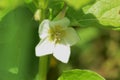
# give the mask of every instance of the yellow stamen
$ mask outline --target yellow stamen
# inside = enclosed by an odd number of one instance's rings
[[[52,41],[55,41],[55,43],[60,43],[60,42],[65,35],[65,28],[62,27],[57,25],[58,26],[52,27],[51,27],[49,31],[48,31],[50,35],[48,36],[51,38],[48,38]]]

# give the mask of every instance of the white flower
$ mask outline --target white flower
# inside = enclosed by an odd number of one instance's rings
[[[50,54],[54,54],[52,55],[57,58],[59,60],[65,63],[67,63],[69,59],[70,55],[70,46],[71,46],[76,43],[79,39],[79,38],[76,32],[73,28],[68,27],[68,26],[70,23],[69,19],[65,18],[55,21],[51,21],[47,20],[42,21],[39,27],[39,36],[41,39],[41,40],[38,45],[37,45],[35,50],[36,52],[36,56],[42,56]]]

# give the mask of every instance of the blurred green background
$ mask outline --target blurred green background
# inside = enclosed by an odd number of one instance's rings
[[[79,69],[87,69],[92,70],[98,73],[104,77],[107,79],[105,80],[120,80],[120,32],[118,31],[110,30],[106,29],[102,29],[93,27],[88,27],[90,28],[81,28],[77,30],[79,34],[81,40],[80,40],[78,44],[72,47],[72,51],[69,63],[67,64],[63,64],[57,61],[57,62],[52,63],[52,70],[48,73],[50,73],[49,77],[53,76],[58,72],[59,72],[58,74],[62,73],[62,71],[72,69],[78,68]],[[55,73],[51,74],[51,71]],[[52,79],[50,80],[54,80],[56,79]]]
[[[33,4],[29,3],[31,0],[25,0],[26,2],[27,3],[22,3],[22,1],[16,0],[16,2],[13,1],[15,0],[1,0],[0,3],[0,20],[1,18],[0,25],[0,80],[34,80],[37,74],[38,70],[38,59],[35,55],[35,47],[39,41],[38,33],[38,29],[39,23],[34,20],[34,13],[33,13],[35,10]],[[70,59],[68,64],[64,64],[58,61],[51,55],[50,56],[50,67],[48,71],[48,80],[57,80],[57,79],[63,71],[67,70],[76,69],[87,69],[92,70],[98,73],[104,77],[108,80],[120,80],[120,32],[111,29],[107,29],[99,27],[93,26],[85,27],[71,26],[75,28],[77,32],[80,37],[80,41],[75,45],[71,47],[71,54]],[[53,12],[56,14],[59,12]],[[89,21],[88,24],[90,24]],[[101,26],[103,25],[98,25]]]

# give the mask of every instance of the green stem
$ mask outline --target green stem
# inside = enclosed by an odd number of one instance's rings
[[[47,75],[46,77],[47,73],[48,63],[48,56],[42,56],[44,57],[40,57],[39,60],[39,80],[47,80]]]
[[[48,4],[48,0],[39,0],[39,5],[41,13],[40,14],[40,22],[44,20],[46,18],[46,14],[45,16]]]
[[[44,57],[40,57],[39,60],[39,73],[38,76],[39,74],[39,79],[37,80],[47,80],[47,75],[48,61],[48,56],[42,56]],[[48,3],[45,3],[49,1],[47,0],[39,0],[39,5],[41,13],[40,14],[40,22],[44,20],[46,17],[46,15],[45,15]]]
[[[45,10],[41,8],[40,18],[40,22],[44,20],[45,18]]]

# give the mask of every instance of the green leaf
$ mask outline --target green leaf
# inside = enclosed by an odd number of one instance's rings
[[[76,10],[70,7],[69,7],[67,11],[66,16],[70,19],[71,23],[71,26],[75,26],[86,27],[100,27],[103,25],[99,24],[98,20],[92,15],[90,14],[85,14],[82,9]],[[73,12],[74,12],[74,13],[73,14]]]
[[[95,16],[102,25],[109,26],[113,26],[117,28],[115,29],[119,29],[120,27],[120,0],[97,0],[95,4],[90,6],[88,6],[84,8],[84,12],[87,14],[91,14]]]
[[[92,71],[86,70],[81,70],[75,69],[77,70],[72,70],[66,71],[60,76],[58,80],[105,80],[105,79],[96,73]]]
[[[24,7],[20,7],[13,11],[8,13],[3,19],[0,23],[0,80],[33,80],[35,77],[37,73],[38,69],[38,60],[35,56],[35,50],[34,50],[36,45],[38,41],[38,26],[35,22],[34,23],[33,16],[29,10],[30,9],[28,9]]]
[[[27,3],[30,3],[34,0],[23,0]]]
[[[79,9],[84,6],[94,1],[95,0],[65,0],[68,4],[76,9]]]
[[[24,1],[22,0],[0,0],[0,20],[10,11],[14,9],[20,5],[23,4]]]

